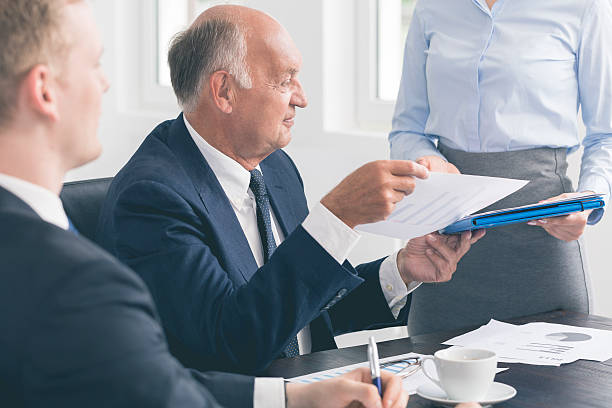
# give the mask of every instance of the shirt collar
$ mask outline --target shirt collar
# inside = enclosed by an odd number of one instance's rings
[[[487,0],[472,0],[482,11],[491,16],[493,16],[497,14],[500,10],[504,1],[505,0],[497,0],[491,9],[489,7],[486,1]]]
[[[69,230],[69,222],[61,201],[58,195],[40,186],[15,177],[0,173],[0,186],[4,188],[18,197],[26,203],[45,221],[65,230]]]
[[[236,204],[240,203],[248,196],[248,192],[250,181],[250,172],[233,159],[218,150],[205,141],[190,124],[184,114],[183,117],[187,130],[206,161],[213,171],[228,198]]]

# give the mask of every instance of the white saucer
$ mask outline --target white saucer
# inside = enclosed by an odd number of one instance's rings
[[[502,402],[514,397],[517,392],[515,388],[509,385],[497,382],[494,382],[491,386],[484,399],[480,401],[475,401],[483,405],[488,405]],[[447,397],[446,393],[437,386],[432,383],[428,383],[417,388],[417,394],[423,398],[441,404],[453,406],[462,402],[472,402],[470,401],[466,401],[452,400]]]

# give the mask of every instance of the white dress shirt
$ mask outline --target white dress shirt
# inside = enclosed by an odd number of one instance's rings
[[[25,202],[45,221],[65,230],[69,230],[69,222],[61,201],[58,195],[38,185],[23,180],[18,178],[0,173],[0,187],[4,188]]]
[[[184,117],[186,128],[206,161],[213,171],[230,202],[246,237],[258,267],[263,265],[263,249],[257,223],[255,197],[249,187],[251,173],[238,163],[209,144],[201,137]],[[320,203],[311,209],[302,226],[338,263],[342,264],[359,239],[360,234],[345,224]],[[396,262],[397,252],[382,261],[379,273],[380,284],[391,311],[396,318],[406,302],[408,293],[420,286],[420,283],[413,283],[407,288],[400,276]],[[254,407],[284,407],[284,393],[280,399],[279,393],[285,390],[281,379],[269,379],[255,378]],[[308,354],[311,350],[311,340],[310,329],[308,325],[297,334],[300,354]],[[271,220],[273,233],[277,246],[285,239],[284,234],[280,228],[274,211],[271,210]]]

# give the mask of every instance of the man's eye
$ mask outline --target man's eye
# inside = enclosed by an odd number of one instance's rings
[[[291,84],[291,79],[289,79],[284,81],[280,84],[282,85],[280,86],[287,87]]]

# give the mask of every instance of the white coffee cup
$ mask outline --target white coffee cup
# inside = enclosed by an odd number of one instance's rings
[[[425,356],[422,361],[422,369],[424,374],[446,392],[449,399],[459,401],[480,401],[484,399],[493,382],[497,366],[497,357],[494,352],[482,349],[475,349],[456,347],[437,351],[433,357]],[[428,371],[426,366],[427,360],[433,360],[437,373],[438,378],[433,377]]]

